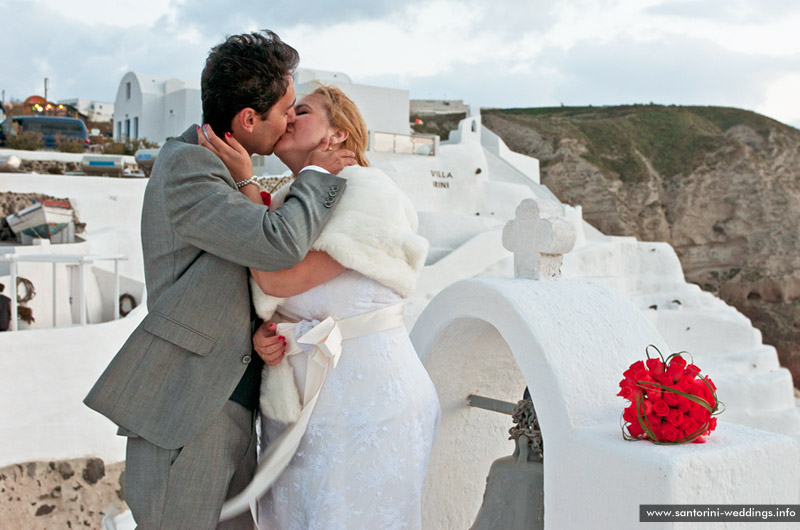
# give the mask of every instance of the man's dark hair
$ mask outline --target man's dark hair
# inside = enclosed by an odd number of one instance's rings
[[[299,58],[297,51],[285,43],[273,31],[263,30],[259,32],[231,36],[211,50],[202,74],[201,88],[204,122],[210,124],[213,130],[219,135],[230,131],[233,118],[241,109],[249,107],[265,117],[269,110],[285,93],[288,86],[287,76],[292,75],[298,64]]]
[[[2,293],[4,291],[5,287],[5,285],[1,283],[0,284],[0,293]]]

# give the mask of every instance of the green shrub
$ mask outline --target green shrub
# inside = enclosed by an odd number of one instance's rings
[[[42,134],[34,131],[26,131],[13,135],[7,135],[6,144],[11,149],[35,151],[41,148],[44,144]]]
[[[156,142],[151,142],[144,138],[140,139],[127,139],[123,142],[119,142],[108,139],[103,143],[103,151],[105,154],[126,155],[134,155],[139,149],[146,148],[155,148],[159,146]]]
[[[81,153],[85,152],[85,142],[79,138],[70,138],[59,134],[54,137],[57,149],[61,152],[76,153]]]

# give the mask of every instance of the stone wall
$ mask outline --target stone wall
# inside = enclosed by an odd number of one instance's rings
[[[22,463],[0,468],[0,526],[4,529],[20,529],[35,530],[84,528],[101,529],[103,516],[111,510],[116,512],[125,510],[123,490],[124,462],[107,465],[100,458],[82,458],[60,461]]]

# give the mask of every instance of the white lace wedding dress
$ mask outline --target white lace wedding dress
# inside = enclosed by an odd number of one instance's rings
[[[289,466],[259,502],[259,528],[263,530],[360,530],[419,529],[421,525],[421,490],[440,416],[439,404],[435,389],[412,345],[405,326],[341,342],[343,350],[337,366],[329,371],[302,443]],[[279,311],[287,319],[301,322],[295,334],[299,337],[328,315],[339,320],[402,302],[401,297],[392,290],[361,274],[349,270],[326,283],[282,302]],[[288,358],[293,365],[298,388],[303,389],[307,353]],[[262,417],[262,442],[278,435],[285,426]]]

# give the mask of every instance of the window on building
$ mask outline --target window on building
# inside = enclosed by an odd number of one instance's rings
[[[130,138],[131,128],[131,124],[130,119],[126,119],[125,122],[125,135],[126,139],[129,138]]]
[[[139,124],[138,117],[134,117],[133,126],[133,136],[134,140],[139,138],[139,134],[138,130],[139,128]]]
[[[128,101],[131,97],[131,83],[129,82],[127,83],[126,84],[126,99],[128,99]]]
[[[387,152],[411,154],[431,156],[435,155],[435,139],[431,136],[408,135],[380,132],[374,132],[371,136],[370,143],[368,150],[379,152]]]
[[[122,124],[121,122],[117,122],[117,131],[116,135],[117,139],[120,139],[122,135]]]

